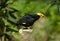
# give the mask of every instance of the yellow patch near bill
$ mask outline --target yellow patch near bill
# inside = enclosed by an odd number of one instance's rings
[[[27,23],[23,23],[21,24],[25,24]]]

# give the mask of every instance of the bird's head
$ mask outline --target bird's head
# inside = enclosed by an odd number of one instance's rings
[[[37,13],[38,16],[42,17],[46,16],[45,15],[41,13]]]

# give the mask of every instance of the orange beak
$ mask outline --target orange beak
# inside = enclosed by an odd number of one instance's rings
[[[42,17],[46,16],[45,15],[41,13],[37,13],[38,16]]]

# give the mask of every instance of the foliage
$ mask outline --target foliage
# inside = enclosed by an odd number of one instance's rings
[[[49,18],[49,23],[47,24],[48,27],[46,29],[53,28],[54,32],[60,32],[60,0],[2,0],[0,4],[0,32],[1,33],[0,36],[4,35],[4,34],[11,34],[12,33],[13,34],[14,31],[16,34],[18,31],[17,27],[14,26],[15,26],[9,23],[9,21],[13,21],[16,22],[21,16],[24,16],[26,13],[29,13],[29,14],[31,13],[31,14],[38,13],[38,12],[41,12],[44,13],[46,17],[48,17]],[[6,27],[6,31],[4,32],[4,29]],[[7,39],[9,40],[8,38]],[[50,24],[49,23],[50,23]],[[49,24],[49,25],[48,24]],[[3,29],[3,30],[2,29]]]

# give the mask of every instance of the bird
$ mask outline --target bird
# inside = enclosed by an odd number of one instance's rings
[[[28,14],[24,16],[23,16],[15,23],[11,22],[17,26],[19,26],[20,25],[25,27],[25,29],[31,28],[29,27],[32,26],[34,23],[36,21],[40,18],[44,17],[44,14],[40,13],[36,13],[38,14]]]

